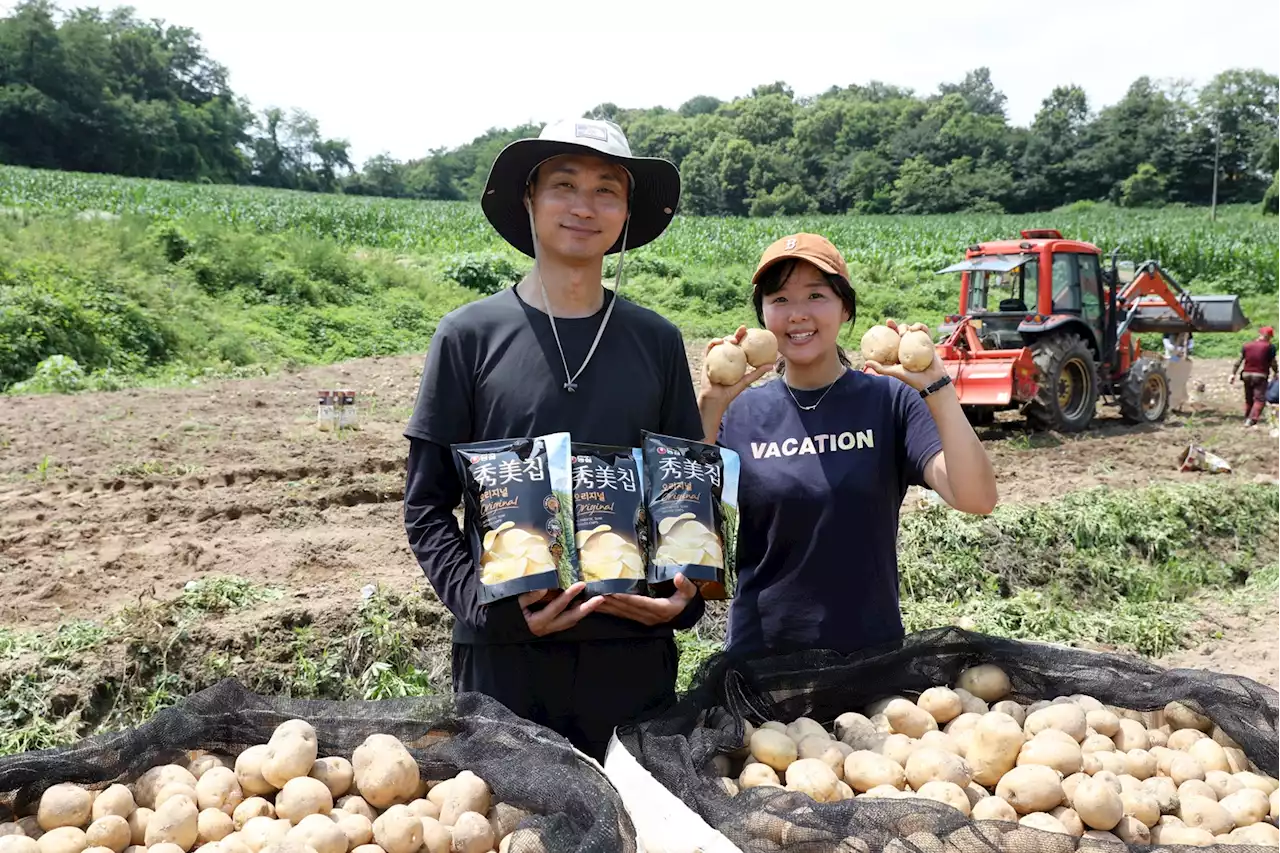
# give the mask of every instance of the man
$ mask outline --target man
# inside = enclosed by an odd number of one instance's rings
[[[1245,395],[1245,427],[1252,427],[1259,421],[1265,408],[1268,379],[1273,374],[1280,373],[1277,369],[1277,348],[1272,342],[1274,331],[1271,327],[1261,327],[1258,338],[1242,346],[1241,354],[1233,366],[1229,383],[1234,384],[1239,371],[1243,380]]]
[[[680,576],[669,598],[611,594],[580,601],[583,585],[478,605],[478,571],[453,515],[462,491],[449,450],[451,444],[568,430],[575,441],[636,447],[643,429],[700,440],[702,428],[682,335],[674,325],[657,314],[618,297],[625,250],[654,241],[670,223],[680,195],[680,176],[674,165],[661,159],[633,157],[622,130],[613,123],[578,119],[549,124],[537,138],[512,142],[494,160],[481,203],[489,222],[510,244],[535,260],[533,270],[516,286],[453,311],[441,321],[429,347],[415,410],[404,432],[410,442],[405,499],[405,523],[410,545],[437,594],[454,615],[452,666],[454,690],[487,693],[516,713],[560,732],[586,753],[601,761],[614,727],[673,703],[678,656],[672,630],[693,627],[705,606],[694,585]],[[619,253],[614,292],[601,285],[604,255]]]

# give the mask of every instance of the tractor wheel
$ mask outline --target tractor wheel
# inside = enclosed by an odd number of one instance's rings
[[[1084,340],[1069,334],[1057,334],[1038,339],[1033,345],[1033,357],[1039,373],[1037,380],[1039,387],[1035,398],[1027,405],[1027,417],[1033,426],[1061,432],[1076,432],[1085,429],[1094,418],[1099,391],[1096,367],[1092,352]]]
[[[1142,357],[1134,363],[1123,380],[1120,390],[1120,408],[1123,419],[1130,423],[1156,423],[1164,420],[1169,410],[1171,397],[1168,377],[1164,365],[1151,358]]]

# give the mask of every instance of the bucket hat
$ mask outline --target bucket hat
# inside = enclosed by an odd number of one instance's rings
[[[495,160],[487,178],[481,202],[482,210],[490,223],[507,242],[527,256],[536,258],[529,214],[523,202],[533,171],[548,159],[565,154],[594,155],[622,165],[630,175],[628,224],[606,255],[645,245],[661,235],[673,218],[680,198],[681,180],[677,167],[666,159],[633,156],[628,141],[618,124],[605,120],[565,119],[547,124],[537,137],[517,140],[504,147]]]

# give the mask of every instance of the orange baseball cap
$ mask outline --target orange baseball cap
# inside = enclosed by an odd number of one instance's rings
[[[757,286],[763,273],[774,264],[787,259],[800,259],[810,262],[825,273],[839,275],[848,283],[850,279],[845,260],[837,248],[827,238],[811,233],[797,233],[777,240],[766,249],[761,258],[752,279],[753,287]]]

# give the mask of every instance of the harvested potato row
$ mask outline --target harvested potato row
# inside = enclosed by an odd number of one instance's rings
[[[468,769],[440,783],[422,779],[416,762],[402,742],[386,734],[371,734],[348,758],[320,755],[316,730],[304,720],[290,720],[277,727],[267,743],[249,747],[235,757],[210,754],[195,755],[185,764],[154,766],[128,785],[114,784],[98,793],[71,783],[56,783],[44,792],[34,814],[0,825],[0,853],[256,853],[500,853],[510,848],[529,812],[495,800],[487,782]],[[807,763],[793,770],[788,787],[828,801],[854,796],[843,780],[843,757],[854,750],[830,739],[820,725],[810,720],[793,731],[823,734],[823,742],[806,747]],[[796,758],[795,741],[779,732],[774,733],[791,745],[790,756]]]
[[[1078,838],[1078,849],[1106,849],[1104,843],[1280,846],[1280,781],[1253,768],[1236,743],[1205,716],[1177,701],[1158,712],[1139,712],[1108,706],[1089,696],[1075,695],[1025,703],[1013,696],[1010,678],[998,667],[987,664],[965,669],[954,685],[929,687],[916,697],[890,695],[836,717],[830,730],[811,718],[748,725],[742,749],[717,757],[709,766],[731,797],[756,786],[805,793],[820,804],[850,799],[919,798],[947,804],[976,821],[998,821],[1012,826],[996,833],[1046,831]],[[927,849],[949,850],[940,838]]]

